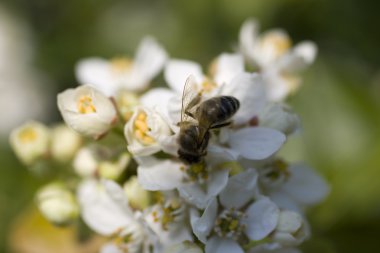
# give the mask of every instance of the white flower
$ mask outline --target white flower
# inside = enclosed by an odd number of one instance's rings
[[[10,136],[10,144],[17,156],[23,163],[27,165],[31,165],[37,160],[48,154],[49,149],[50,133],[48,128],[42,124],[34,121],[30,121],[19,127],[13,130]]]
[[[90,177],[95,176],[98,166],[98,162],[95,156],[90,148],[86,147],[79,149],[74,159],[73,164],[74,169],[77,174],[83,177]]]
[[[63,124],[56,126],[52,129],[51,138],[51,143],[50,147],[51,151],[51,154],[53,158],[63,162],[68,161],[73,158],[75,154],[79,149],[82,144],[82,139],[80,135],[76,132],[66,126],[66,125]]]
[[[138,180],[136,176],[132,176],[134,177],[129,178],[127,182],[125,183],[123,187],[129,201],[130,206],[134,208],[142,210],[148,207],[151,201],[150,192],[144,189],[143,189]]]
[[[89,86],[81,86],[74,89],[68,89],[57,96],[58,107],[65,122],[69,127],[82,134],[96,138],[98,138],[106,133],[117,119],[117,114],[113,103],[99,91]]]
[[[300,120],[297,114],[294,113],[289,106],[279,103],[272,103],[267,105],[267,106],[259,115],[259,125],[262,126],[272,128],[282,132],[287,135],[291,134],[295,132],[299,129],[300,125]]]
[[[324,179],[313,169],[303,164],[295,164],[289,165],[279,160],[275,160],[270,166],[260,169],[260,175],[259,180],[265,193],[269,195],[271,199],[279,205],[279,207],[301,212],[305,207],[314,205],[322,201],[328,195],[330,188]]]
[[[129,206],[127,198],[122,188],[112,181],[104,180],[100,183],[94,180],[86,180],[78,187],[78,198],[81,208],[81,216],[87,225],[96,232],[102,235],[109,236],[114,235],[121,239],[118,244],[117,240],[112,244],[105,245],[101,252],[118,252],[116,251],[107,251],[112,249],[114,250],[118,249],[122,252],[128,250],[128,252],[137,253],[143,248],[146,237],[145,230]],[[147,252],[146,248],[143,252]],[[127,238],[127,240],[122,239],[123,238]]]
[[[258,36],[259,27],[258,23],[252,19],[248,19],[242,26],[240,33],[240,50],[250,63],[257,66],[262,72],[266,82],[269,99],[275,101],[281,101],[291,92],[298,88],[300,82],[299,78],[295,74],[310,65],[314,60],[316,55],[317,49],[316,45],[312,42],[308,41],[300,42],[292,48],[292,43],[287,33],[280,29],[270,30]]]
[[[82,84],[90,83],[94,87],[98,89],[108,96],[114,96],[119,89],[125,89],[131,91],[141,91],[148,87],[149,83],[160,71],[164,65],[167,58],[167,54],[163,48],[152,37],[145,37],[142,41],[138,48],[135,56],[133,60],[125,58],[116,58],[110,61],[96,57],[85,59],[79,62],[76,67],[76,74],[78,81]]]
[[[39,209],[44,216],[50,221],[55,224],[59,225],[63,225],[67,224],[71,222],[77,218],[79,214],[79,207],[76,201],[74,196],[63,184],[59,183],[50,183],[38,191],[36,197],[36,201]]]
[[[171,129],[159,112],[158,112],[153,109],[142,107],[138,107],[131,118],[124,127],[124,133],[128,143],[128,149],[130,153],[136,156],[145,156],[150,155],[162,150],[168,153],[176,153],[176,145],[175,136],[171,133]]]
[[[184,241],[192,241],[193,239],[192,233],[187,221],[187,216],[188,208],[182,200],[175,196],[173,196],[166,199],[161,203],[155,205],[147,209],[144,214],[144,220],[149,228],[157,235],[158,242],[155,249],[156,251],[160,251],[165,250],[169,246],[173,244],[180,243]]]

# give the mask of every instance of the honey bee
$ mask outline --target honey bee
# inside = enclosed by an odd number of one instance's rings
[[[183,91],[182,102],[180,129],[178,140],[179,147],[178,152],[179,157],[184,163],[189,165],[199,163],[203,161],[203,157],[207,154],[207,148],[211,133],[210,130],[220,128],[232,124],[229,120],[237,111],[239,109],[240,103],[235,97],[229,96],[218,96],[202,101],[202,97],[201,92],[194,92],[197,90],[195,81],[193,76],[190,76],[187,80]]]

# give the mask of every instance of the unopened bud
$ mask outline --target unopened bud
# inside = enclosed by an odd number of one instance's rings
[[[82,140],[81,136],[76,132],[65,125],[61,124],[53,128],[52,132],[51,143],[51,153],[53,158],[59,161],[63,162],[68,161],[73,158],[75,154],[81,146]]]
[[[132,176],[124,185],[124,189],[128,198],[129,204],[134,208],[142,210],[149,206],[150,202],[150,194],[148,190],[143,189],[138,180],[136,176]]]
[[[27,165],[31,165],[43,156],[47,155],[49,147],[49,142],[50,138],[49,129],[44,125],[38,122],[31,121],[13,130],[10,136],[10,144],[17,156],[23,163]]]
[[[46,219],[53,223],[57,225],[67,225],[78,217],[79,213],[79,207],[74,196],[72,192],[67,189],[63,184],[59,183],[51,183],[39,190],[36,197],[38,207],[41,212]]]

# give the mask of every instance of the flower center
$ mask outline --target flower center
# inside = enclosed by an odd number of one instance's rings
[[[227,209],[222,212],[216,220],[214,230],[218,236],[223,237],[231,238],[235,240],[239,240],[238,239],[243,233],[246,227],[247,226],[241,222],[242,218],[246,215],[242,212],[234,209]]]
[[[292,44],[291,40],[290,39],[286,34],[277,32],[269,32],[262,37],[261,41],[261,45],[264,50],[269,52],[273,55],[274,59],[279,57],[286,53],[290,48]]]
[[[80,97],[77,103],[77,108],[79,113],[84,114],[95,113],[96,111],[96,109],[93,103],[93,101],[91,97],[87,95],[85,95]]]
[[[126,72],[127,72],[131,69],[133,62],[131,59],[124,57],[117,57],[110,60],[111,66],[112,71],[116,74],[120,74]]]
[[[31,127],[28,127],[24,129],[19,133],[19,138],[21,142],[25,144],[26,143],[35,141],[37,138],[37,134],[35,130]]]
[[[151,136],[150,136],[146,133],[150,130],[147,124],[147,117],[146,113],[142,112],[140,112],[137,116],[135,121],[134,124],[134,133],[136,137],[142,144],[146,145],[150,145],[156,142],[155,141]]]
[[[212,79],[206,78],[205,78],[201,85],[203,93],[204,92],[209,92],[213,90],[213,89],[217,87],[216,83],[211,80]]]
[[[189,177],[189,178],[191,181],[195,181],[199,180],[201,182],[208,179],[208,172],[206,168],[205,163],[201,162],[202,163],[193,164],[193,165],[181,168],[181,169],[185,171]]]
[[[153,221],[156,222],[160,222],[161,225],[164,230],[168,230],[168,225],[173,222],[181,221],[184,217],[183,215],[184,207],[178,199],[174,198],[173,198],[163,204],[160,204],[158,208],[160,208],[152,212]]]

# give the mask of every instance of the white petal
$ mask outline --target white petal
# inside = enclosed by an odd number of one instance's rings
[[[199,216],[199,211],[196,209],[191,209],[190,214],[190,222],[194,233],[201,242],[206,243],[207,239],[207,237],[210,233],[213,228],[216,218],[217,214],[218,204],[216,198],[212,198],[214,199],[210,200],[207,206],[202,215],[203,216]]]
[[[178,188],[181,197],[185,199],[185,200],[201,209],[205,208],[207,204],[211,199],[219,194],[226,185],[228,181],[228,177],[229,171],[226,169],[220,169],[222,170],[217,170],[210,173],[208,180],[205,184],[207,185],[202,185],[196,182],[182,185]]]
[[[240,50],[244,55],[251,62],[249,63],[254,63],[254,59],[255,55],[254,50],[255,44],[257,43],[257,39],[259,27],[259,25],[257,21],[253,19],[247,19],[243,24],[240,30],[239,37]]]
[[[207,152],[206,161],[209,166],[216,166],[222,163],[226,162],[235,161],[238,159],[239,155],[237,152],[231,149],[216,145],[210,144],[207,149]]]
[[[244,72],[244,60],[241,54],[234,54],[222,53],[218,58],[217,63],[217,67],[214,79],[217,84],[221,85],[225,83],[229,83],[235,76]]]
[[[171,98],[177,94],[172,91],[172,90],[165,88],[155,88],[151,89],[145,93],[140,97],[140,101],[143,106],[148,108],[157,110],[167,117],[169,117],[168,108],[168,104]]]
[[[131,80],[127,83],[126,88],[129,90],[140,91],[147,87],[151,79],[152,79],[160,72],[164,65],[168,57],[166,52],[157,42],[154,38],[150,37],[145,37],[140,44],[137,50],[129,77]]]
[[[264,108],[267,101],[266,97],[266,88],[260,75],[256,74],[245,73],[241,73],[233,78],[231,82],[223,86],[222,91],[221,90],[222,95],[227,95],[232,96],[238,99],[240,103],[240,107],[236,114],[234,115],[233,119],[235,124],[240,124],[248,122],[251,118],[255,116]]]
[[[226,187],[220,194],[220,201],[222,205],[226,208],[234,208],[238,209],[243,206],[257,194],[257,181],[258,175],[255,169],[249,169],[230,178]]]
[[[238,243],[231,239],[216,237],[218,236],[214,236],[206,243],[205,252],[206,253],[244,253],[243,249],[242,249]]]
[[[246,211],[248,217],[245,222],[247,226],[246,231],[247,236],[252,240],[261,240],[267,236],[276,228],[279,217],[280,210],[278,208],[275,203],[274,203],[267,198],[262,198],[253,203]]]
[[[177,93],[182,94],[184,86],[188,77],[193,74],[197,83],[201,83],[204,79],[201,66],[195,62],[184,60],[170,60],[167,64],[164,71],[164,77],[170,88],[177,92]]]
[[[232,148],[240,153],[241,156],[248,159],[257,160],[261,160],[269,157],[279,150],[285,141],[287,137],[282,133],[273,129],[257,127],[250,127],[241,129],[230,134],[229,139],[229,143]]]
[[[183,164],[169,160],[165,160],[161,161],[152,157],[148,157],[139,161],[143,163],[138,166],[138,179],[140,183],[144,189],[153,191],[160,190],[171,190],[176,188],[183,184],[183,180],[184,172],[180,169]]]
[[[75,68],[75,72],[77,80],[81,84],[88,84],[104,93],[105,95],[110,96],[114,95],[118,87],[118,86],[113,76],[110,64],[107,60],[100,58],[93,57],[91,58],[87,58],[82,60],[78,62]]]
[[[110,243],[105,244],[100,250],[100,253],[123,253],[123,252],[116,244]]]
[[[317,54],[317,47],[315,43],[310,41],[305,41],[298,44],[287,54],[283,57],[279,63],[279,68],[282,70],[289,72],[296,72],[300,71],[304,69],[314,62],[315,58]]]
[[[330,188],[326,181],[314,170],[311,168],[302,164],[298,164],[289,167],[290,176],[284,185],[283,184],[282,190],[288,194],[296,201],[301,204],[306,205],[311,205],[316,204],[320,202],[327,196],[330,191]]]
[[[86,180],[78,188],[78,200],[82,208],[81,213],[84,220],[88,226],[98,233],[104,235],[110,235],[118,230],[135,222],[133,216],[131,209],[129,208],[127,199],[122,188],[111,181],[106,181],[105,185],[101,184],[94,180]]]
[[[277,191],[271,192],[267,194],[270,199],[277,204],[278,207],[282,209],[285,209],[301,213],[303,212],[302,206],[293,199],[288,193],[284,191],[283,192],[281,188]]]
[[[97,137],[108,131],[116,117],[117,117],[115,107],[108,97],[99,91],[87,85],[85,86],[80,86],[74,89],[68,89],[58,94],[57,99],[57,105],[66,124],[76,131],[87,136]],[[92,113],[80,113],[77,108],[82,96],[84,96],[92,99],[92,102],[96,111]]]

